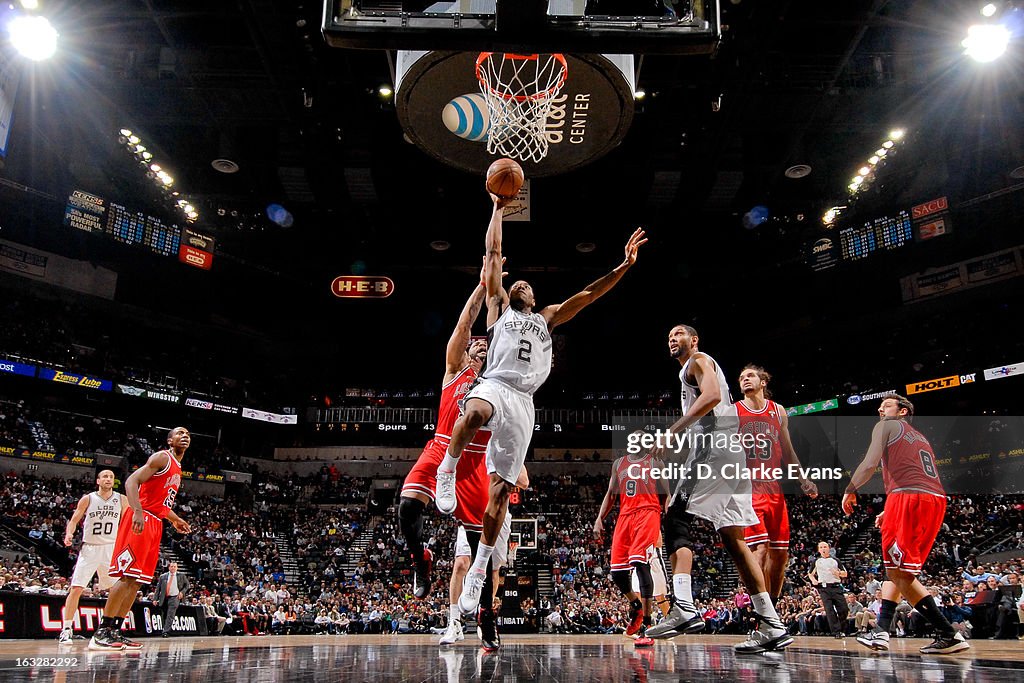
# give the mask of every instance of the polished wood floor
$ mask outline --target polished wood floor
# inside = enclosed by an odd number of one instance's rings
[[[733,681],[785,683],[907,682],[940,683],[995,683],[1024,681],[1024,641],[973,641],[970,651],[944,656],[925,656],[917,651],[928,640],[894,639],[889,654],[872,653],[853,639],[800,638],[783,653],[737,656],[731,650],[737,636],[697,636],[657,642],[653,649],[637,649],[623,636],[556,636],[542,635],[506,636],[498,654],[483,654],[474,635],[453,647],[439,648],[435,636],[307,636],[149,639],[140,653],[89,652],[85,640],[63,647],[52,641],[0,641],[0,682],[28,681],[87,682],[138,681],[288,683],[294,681],[386,681],[456,683],[463,681],[498,683],[543,681],[660,683],[670,681]]]

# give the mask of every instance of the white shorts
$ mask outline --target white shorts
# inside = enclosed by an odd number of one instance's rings
[[[689,490],[686,512],[709,521],[718,530],[732,526],[747,527],[760,522],[752,506],[752,482],[742,476],[746,467],[746,456],[744,450],[737,451],[715,446],[704,448],[695,444],[685,463],[692,479],[682,485]],[[719,431],[728,435],[730,430],[726,428]]]
[[[511,514],[507,513],[494,548],[492,556],[492,567],[496,569],[503,566],[507,566],[508,547],[511,525]],[[459,525],[455,547],[455,557],[472,557],[472,550],[467,537],[464,526]]]
[[[99,575],[99,586],[102,591],[108,589],[116,582],[108,574],[108,569],[111,561],[114,544],[83,544],[78,557],[71,581],[71,586],[89,587],[94,575]]]
[[[493,408],[492,416],[482,428],[491,432],[491,438],[487,445],[486,462],[488,473],[496,473],[508,482],[514,484],[526,460],[527,451],[532,439],[535,420],[533,396],[515,390],[496,380],[481,379],[477,385],[466,395],[465,400],[476,398],[488,402]]]

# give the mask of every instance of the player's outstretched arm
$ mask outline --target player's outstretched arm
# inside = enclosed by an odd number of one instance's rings
[[[841,507],[846,516],[852,515],[853,509],[857,504],[857,497],[856,492],[871,479],[882,457],[891,432],[897,427],[892,421],[879,421],[873,429],[871,441],[864,459],[853,474],[842,500]]]
[[[487,326],[491,327],[496,322],[503,312],[509,301],[508,296],[502,285],[501,279],[504,260],[502,256],[502,208],[508,200],[492,194],[493,209],[492,214],[485,238],[485,254],[483,279],[486,289],[487,311]]]
[[[481,309],[485,296],[486,290],[482,281],[473,291],[464,306],[457,323],[451,335],[446,348],[446,370],[445,383],[456,373],[460,371],[465,360],[466,350],[471,336],[472,326]]]
[[[73,537],[78,525],[84,517],[88,510],[89,502],[89,495],[84,495],[79,501],[73,514],[67,523],[64,538],[64,546],[69,547],[72,545]]]
[[[802,466],[795,450],[788,428],[788,417],[786,413],[785,408],[780,405],[778,408],[781,413],[781,423],[780,438],[782,449],[782,462],[788,464],[795,464],[798,468]],[[818,491],[814,482],[804,477],[799,477],[801,490],[812,499],[818,497]]]
[[[577,315],[581,310],[595,301],[617,284],[627,270],[635,264],[639,247],[648,241],[642,228],[638,228],[631,236],[625,245],[625,257],[622,263],[605,276],[588,285],[585,289],[571,297],[561,304],[555,304],[546,307],[540,312],[547,322],[549,331],[554,329],[557,325],[567,322]]]

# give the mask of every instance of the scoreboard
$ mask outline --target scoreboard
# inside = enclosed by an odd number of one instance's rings
[[[65,211],[65,225],[86,232],[101,234],[124,244],[143,247],[159,255],[177,257],[181,249],[182,231],[179,226],[167,223],[157,217],[133,210],[117,203],[80,190],[74,190],[69,197]]]
[[[913,241],[913,229],[909,210],[902,210],[891,216],[882,216],[866,222],[859,226],[845,228],[840,231],[841,255],[843,260],[851,261],[866,258],[879,249],[891,250],[904,246]]]

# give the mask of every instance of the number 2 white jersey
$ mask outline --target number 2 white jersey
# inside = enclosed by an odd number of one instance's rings
[[[89,496],[89,505],[83,520],[83,542],[90,545],[115,543],[119,524],[122,505],[120,493],[114,492],[108,500],[104,500],[97,492],[91,492]]]
[[[720,402],[713,408],[712,412],[702,418],[691,428],[695,431],[710,431],[716,429],[716,424],[720,419],[728,416],[732,418],[731,422],[735,423],[736,411],[732,401],[727,380],[720,364],[707,354],[700,352],[715,364],[716,376],[721,396]],[[688,383],[686,377],[694,357],[690,357],[680,370],[679,377],[681,384],[681,394],[682,410],[685,415],[701,394],[699,387]]]
[[[481,378],[497,380],[521,392],[532,395],[541,387],[550,373],[552,362],[552,341],[545,319],[539,313],[523,314],[508,306],[488,332],[488,348],[486,365]]]

